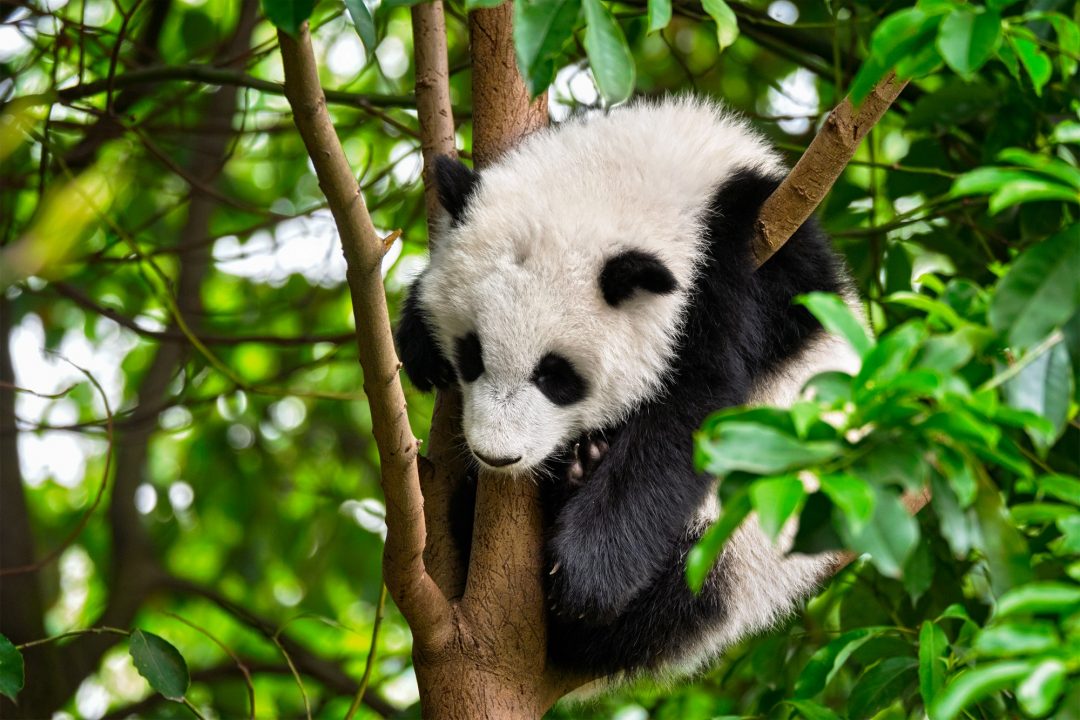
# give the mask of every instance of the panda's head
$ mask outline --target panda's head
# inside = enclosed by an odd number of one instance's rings
[[[702,217],[719,178],[740,160],[740,143],[723,145],[744,128],[705,106],[643,107],[564,126],[537,134],[479,174],[457,161],[441,158],[436,167],[439,194],[449,218],[434,247],[429,268],[412,284],[397,332],[403,363],[414,384],[423,389],[459,384],[463,398],[463,430],[470,450],[485,466],[513,472],[534,468],[582,434],[615,424],[638,404],[661,391],[680,335],[681,322],[702,256]],[[656,143],[647,140],[651,133],[674,132],[686,142]],[[717,122],[726,122],[730,132],[717,134]]]

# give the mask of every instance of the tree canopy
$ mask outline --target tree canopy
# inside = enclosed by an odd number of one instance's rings
[[[330,117],[386,252],[381,267],[391,317],[427,249],[417,29],[411,1],[37,0],[0,6],[0,637],[0,707],[5,717],[344,717],[414,717],[420,714],[410,628],[382,587],[386,511],[338,231],[287,99],[278,33],[311,38]],[[908,85],[866,137],[817,210],[865,298],[871,334],[831,295],[800,299],[829,329],[847,336],[864,360],[857,376],[827,374],[792,409],[732,408],[709,418],[696,439],[700,467],[719,477],[724,513],[692,554],[687,582],[699,583],[735,526],[753,511],[771,533],[798,517],[797,550],[848,549],[852,560],[797,617],[734,648],[707,675],[678,685],[642,680],[585,704],[556,704],[551,718],[1074,718],[1080,695],[1080,8],[1070,2],[817,0],[810,2],[513,0],[513,44],[524,83],[557,120],[639,96],[688,91],[716,98],[747,116],[795,163],[845,96],[858,108],[892,75]],[[475,92],[468,16],[501,0],[445,3],[449,94],[457,149],[472,158],[474,118],[498,100]],[[424,441],[433,415],[433,398],[406,386],[410,427]]]

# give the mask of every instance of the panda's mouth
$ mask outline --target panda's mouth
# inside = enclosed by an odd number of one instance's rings
[[[511,469],[520,463],[523,458],[521,455],[510,457],[490,457],[474,450],[472,452],[479,462],[487,468],[493,470],[505,472]]]

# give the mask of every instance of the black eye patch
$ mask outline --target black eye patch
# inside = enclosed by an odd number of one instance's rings
[[[481,343],[475,331],[455,340],[455,355],[459,374],[465,382],[474,382],[484,371],[484,366],[482,358]]]
[[[585,381],[576,371],[573,366],[566,358],[554,353],[549,353],[540,360],[535,369],[531,379],[548,399],[555,404],[561,406],[569,405],[584,398],[587,390],[587,385]]]

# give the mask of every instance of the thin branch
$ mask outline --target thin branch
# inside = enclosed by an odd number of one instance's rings
[[[379,632],[384,616],[387,591],[386,585],[384,583],[381,587],[372,630],[368,654],[360,684],[351,705],[346,714],[345,720],[352,720],[364,699],[374,667],[374,663],[377,653],[377,644],[379,636]]]
[[[773,194],[763,204],[757,223],[758,236],[754,251],[757,266],[761,266],[778,250],[811,215],[832,187],[854,155],[865,135],[881,118],[906,85],[908,81],[900,81],[891,73],[876,85],[857,110],[849,97],[834,109],[819,132],[796,165]]]
[[[452,498],[465,480],[464,456],[461,452],[461,397],[455,387],[437,393],[427,444],[427,461],[421,461],[420,477],[428,535],[424,557],[429,573],[447,598],[457,598],[464,592],[466,562],[453,538],[450,523]],[[442,209],[433,175],[435,159],[440,155],[457,156],[454,121],[450,97],[447,36],[442,0],[413,5],[412,12],[416,76],[416,95],[424,168],[425,205],[430,248],[436,241]]]
[[[281,83],[254,77],[243,72],[209,65],[188,64],[147,67],[129,71],[112,77],[113,89],[156,84],[171,81],[185,81],[253,89],[269,94],[284,95],[286,90]],[[391,95],[365,94],[330,90],[325,93],[328,102],[362,109],[375,108],[410,108],[415,106],[415,99],[409,95]],[[109,79],[103,79],[43,93],[24,96],[21,101],[30,104],[50,104],[56,102],[70,104],[78,100],[109,92]]]
[[[384,553],[384,576],[390,593],[412,628],[419,647],[438,645],[450,630],[451,606],[427,572],[423,557],[426,533],[417,461],[419,445],[410,427],[399,375],[400,365],[394,347],[381,271],[384,248],[382,238],[376,233],[362,195],[329,117],[306,22],[295,39],[283,32],[278,32],[285,75],[285,92],[293,112],[294,121],[308,151],[340,235],[347,266],[364,387],[371,408],[373,433],[380,454],[381,482],[386,502],[388,533]]]

